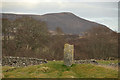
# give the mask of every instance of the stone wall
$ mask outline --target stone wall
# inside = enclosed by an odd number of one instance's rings
[[[99,63],[95,60],[75,60],[75,63],[78,64],[92,64],[104,66],[115,67],[120,67],[120,63],[116,63],[104,64]]]
[[[14,57],[8,56],[10,57],[3,57],[2,60],[2,66],[9,66],[22,67],[30,65],[38,65],[43,63],[47,63],[47,61],[43,59],[32,58],[20,57]]]
[[[95,60],[75,60],[75,63],[80,64],[97,64],[99,63]]]

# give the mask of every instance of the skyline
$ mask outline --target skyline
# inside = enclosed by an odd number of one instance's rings
[[[115,31],[118,31],[118,3],[116,2],[69,2],[71,1],[67,2],[62,1],[54,2],[42,2],[35,0],[34,2],[31,0],[29,1],[31,2],[24,1],[26,2],[5,2],[5,0],[4,1],[3,3],[2,1],[2,13],[7,13],[24,14],[34,14],[41,15],[49,13],[53,13],[66,12],[70,12],[80,17],[81,18],[91,21],[99,23],[105,25],[111,29]]]

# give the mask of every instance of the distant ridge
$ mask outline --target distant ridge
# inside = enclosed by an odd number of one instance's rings
[[[18,14],[6,13],[2,13],[2,18],[6,18],[10,20],[14,20],[18,18],[20,18],[24,16],[28,16],[32,17],[37,20],[41,20],[46,22],[48,26],[49,31],[50,30],[54,30],[53,31],[58,27],[60,27],[63,31],[64,33],[73,34],[82,34],[80,33],[85,32],[90,29],[94,27],[105,27],[105,28],[110,30],[107,26],[94,22],[86,20],[75,15],[75,14],[68,12],[62,12],[60,13],[51,13],[42,15],[26,14]]]

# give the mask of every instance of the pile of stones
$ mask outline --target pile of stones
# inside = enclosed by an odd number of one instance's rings
[[[47,63],[47,61],[43,59],[32,58],[20,57],[14,57],[8,56],[10,57],[3,57],[2,60],[2,66],[9,66],[22,67],[30,65],[36,65],[44,63]]]

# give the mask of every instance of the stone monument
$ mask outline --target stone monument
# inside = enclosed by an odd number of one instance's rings
[[[64,47],[64,65],[69,66],[71,66],[74,62],[74,46],[69,44],[65,44]]]

